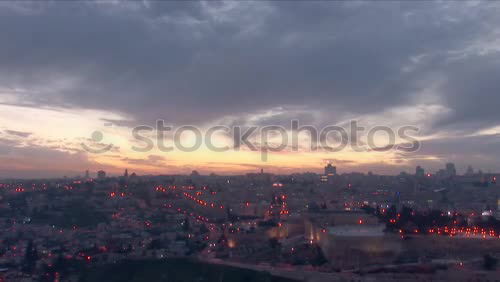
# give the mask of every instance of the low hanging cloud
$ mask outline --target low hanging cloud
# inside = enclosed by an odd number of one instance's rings
[[[9,135],[25,138],[26,138],[32,135],[32,133],[30,132],[25,132],[13,130],[5,130],[4,132],[8,134]]]

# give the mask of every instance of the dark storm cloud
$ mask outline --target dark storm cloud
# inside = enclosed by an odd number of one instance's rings
[[[473,58],[467,58],[451,63],[447,66],[445,71],[453,73],[453,76],[450,76],[449,81],[443,88],[445,94],[446,104],[455,112],[447,118],[440,121],[438,126],[447,127],[457,130],[469,130],[476,131],[483,128],[495,126],[500,124],[500,112],[498,106],[500,102],[500,86],[498,82],[500,75],[500,56],[491,54]],[[497,47],[500,52],[500,43]]]
[[[496,172],[500,170],[500,166],[497,157],[500,153],[500,134],[492,134],[490,135],[462,136],[458,136],[434,139],[434,140],[423,141],[421,149],[416,153],[410,155],[401,153],[401,160],[408,161],[408,166],[413,170],[416,165],[422,165],[431,171],[436,171],[439,169],[444,168],[444,164],[448,162],[455,162],[460,173],[464,173],[468,165],[472,165],[475,169],[482,169],[485,171],[492,171]]]
[[[43,4],[23,3],[21,8],[13,3],[0,8],[0,86],[27,90],[18,94],[20,103],[29,101],[38,105],[61,106],[110,110],[120,112],[137,121],[150,123],[159,117],[172,122],[202,123],[228,115],[238,116],[281,106],[286,110],[301,106],[300,115],[314,119],[303,112],[325,113],[330,122],[342,113],[369,114],[404,105],[415,103],[415,94],[424,90],[435,77],[443,77],[443,82],[434,94],[452,113],[444,120],[435,122],[436,126],[470,128],[489,126],[499,122],[500,117],[494,105],[498,104],[496,78],[499,74],[498,51],[482,55],[469,48],[474,44],[489,40],[499,23],[497,3],[487,3],[472,7],[470,3],[409,1],[405,2],[309,2],[255,1],[205,2],[183,1],[124,2],[119,4],[77,1]],[[294,116],[292,111],[266,119],[276,124],[279,118]],[[466,56],[453,60],[461,50],[466,50]]]

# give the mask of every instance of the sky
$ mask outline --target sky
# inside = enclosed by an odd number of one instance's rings
[[[404,171],[413,172],[418,164],[430,171],[435,171],[452,161],[461,173],[469,165],[484,171],[500,172],[500,83],[500,1],[365,1],[84,1],[20,2],[0,1],[0,178],[15,178],[74,176],[103,169],[112,174],[120,174],[127,168],[140,174],[207,173],[236,174],[263,170],[276,173],[320,172],[327,161],[335,164],[341,173],[355,171],[394,174]],[[420,150],[411,153],[394,150],[380,152],[366,148],[358,153],[350,149],[334,152],[306,150],[309,139],[302,135],[298,152],[287,150],[269,153],[267,160],[262,162],[261,153],[247,150],[214,152],[204,146],[193,152],[163,152],[155,147],[147,152],[135,152],[131,147],[137,143],[131,132],[134,127],[141,125],[153,126],[159,118],[174,127],[193,124],[203,132],[216,125],[248,127],[274,125],[289,126],[291,120],[321,128],[328,125],[344,125],[353,120],[366,127],[387,126],[394,129],[408,125],[417,127]],[[81,144],[97,147],[112,143],[112,149],[102,154],[88,153]],[[228,136],[218,136],[217,144],[230,144]],[[95,131],[102,132],[103,140],[91,139]],[[185,133],[182,138],[188,145],[193,137]]]

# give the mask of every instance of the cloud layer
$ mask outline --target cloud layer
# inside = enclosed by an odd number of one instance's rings
[[[145,1],[139,2],[57,1],[44,3],[28,2],[4,2],[0,4],[0,101],[5,106],[61,110],[110,112],[121,118],[111,119],[116,125],[151,124],[157,119],[164,119],[173,124],[193,124],[203,126],[222,121],[228,123],[280,124],[296,118],[319,126],[357,118],[371,124],[393,125],[410,124],[420,127],[422,135],[431,140],[427,150],[424,141],[422,154],[437,156],[441,163],[448,159],[500,171],[500,162],[493,160],[484,161],[490,155],[500,153],[496,134],[482,134],[474,139],[469,136],[500,125],[499,97],[500,57],[500,4],[495,2],[444,2],[410,1],[405,2],[259,1],[198,2],[190,1]],[[9,138],[44,138],[43,134],[31,135],[29,126],[22,128],[9,126],[9,117],[4,117],[1,126]],[[409,168],[417,163],[435,165],[421,160],[409,160],[405,165]],[[137,156],[120,156],[128,162],[141,163]],[[480,142],[490,150],[468,150]],[[322,155],[318,160],[336,158]],[[149,161],[146,154],[141,160]]]

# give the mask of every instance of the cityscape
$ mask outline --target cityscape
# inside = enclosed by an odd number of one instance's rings
[[[391,176],[357,173],[338,174],[335,164],[329,163],[324,168],[324,173],[299,173],[280,175],[259,171],[242,175],[204,175],[194,171],[188,175],[140,176],[125,169],[122,176],[107,176],[105,171],[85,172],[84,176],[71,178],[3,181],[0,185],[2,242],[0,252],[1,277],[6,281],[23,281],[29,277],[45,281],[145,281],[160,275],[166,281],[173,271],[168,265],[182,262],[174,281],[304,281],[363,281],[367,276],[382,281],[426,281],[430,280],[467,281],[493,281],[498,278],[497,266],[500,242],[500,190],[496,174],[486,173],[469,168],[465,174],[458,175],[453,162],[436,172],[430,172],[419,166],[412,172]],[[189,266],[189,264],[206,264],[212,267]],[[251,275],[241,270],[253,270]]]
[[[500,1],[472,0],[407,1],[401,0],[132,0],[0,0],[0,282],[402,282],[500,282]]]

